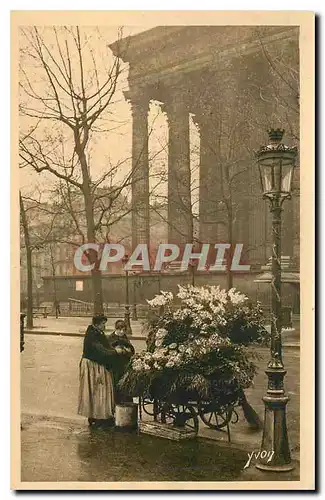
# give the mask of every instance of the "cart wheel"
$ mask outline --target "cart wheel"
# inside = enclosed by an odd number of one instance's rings
[[[172,424],[177,427],[186,428],[184,429],[195,431],[196,435],[198,433],[199,423],[197,415],[195,409],[190,405],[173,405],[166,403],[161,407],[161,422],[163,423]]]
[[[202,406],[199,411],[199,415],[204,424],[211,428],[216,429],[214,430],[219,430],[226,426],[231,422],[233,410],[233,406],[230,406],[224,411],[211,410],[211,408],[206,408]]]
[[[183,406],[183,410],[187,418],[186,417],[185,428],[188,430],[194,430],[197,435],[199,428],[199,422],[197,414],[193,406],[189,405],[187,406]]]
[[[142,398],[141,403],[142,409],[144,413],[150,416],[155,416],[154,405],[154,401],[151,400],[146,398]]]

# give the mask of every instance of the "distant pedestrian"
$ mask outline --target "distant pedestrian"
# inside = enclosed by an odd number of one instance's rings
[[[60,307],[60,303],[59,301],[55,301],[55,314],[57,319],[61,314]]]
[[[80,383],[79,392],[78,413],[88,418],[89,425],[103,426],[114,424],[114,394],[112,369],[117,355],[116,351],[111,345],[104,333],[107,319],[104,315],[93,316],[92,324],[88,326],[84,339],[82,358],[79,367]]]

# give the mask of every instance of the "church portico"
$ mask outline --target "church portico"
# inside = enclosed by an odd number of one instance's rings
[[[213,243],[220,242],[243,243],[250,255],[250,262],[264,264],[269,254],[265,237],[268,213],[264,208],[265,201],[259,196],[257,176],[253,166],[252,151],[260,145],[259,133],[265,135],[265,130],[258,130],[258,106],[253,105],[253,93],[259,99],[259,85],[263,78],[266,82],[271,78],[268,63],[260,54],[261,47],[260,36],[268,47],[275,45],[298,44],[297,30],[293,27],[281,26],[263,26],[258,35],[254,26],[168,26],[155,28],[123,40],[119,44],[125,44],[122,60],[129,63],[129,91],[124,94],[131,105],[133,122],[132,153],[132,242],[133,249],[138,243],[150,243],[149,163],[148,144],[148,113],[150,102],[154,100],[159,101],[167,119],[168,135],[168,199],[167,206],[168,242],[181,244],[195,242],[192,205],[190,120],[191,114],[199,133],[199,231],[197,237],[200,243]],[[284,237],[284,246],[290,254],[297,252],[292,241],[298,227],[297,203],[293,202],[291,207],[287,209],[284,220],[290,229]],[[118,53],[118,46],[112,43],[111,48],[114,53]],[[277,105],[271,102],[270,107],[274,111]],[[263,74],[261,78],[255,78],[255,74]]]

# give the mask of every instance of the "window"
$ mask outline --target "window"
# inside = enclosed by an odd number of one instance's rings
[[[76,288],[75,287],[76,291],[83,291],[83,284],[84,284],[82,280],[77,280],[75,284]]]

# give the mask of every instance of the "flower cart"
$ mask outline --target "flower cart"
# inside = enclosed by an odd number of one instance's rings
[[[169,398],[169,402],[156,399],[151,400],[148,396],[143,396],[139,398],[139,416],[141,421],[143,412],[152,417],[154,421],[159,421],[165,424],[170,424],[176,427],[183,428],[194,431],[197,435],[199,428],[199,419],[207,426],[213,429],[221,431],[226,427],[229,443],[230,441],[230,423],[236,423],[239,419],[235,404],[232,404],[227,407],[222,408],[218,405],[218,401],[213,399],[209,401],[199,400],[190,400],[181,402],[175,398],[173,403]]]
[[[152,417],[156,421],[191,430],[197,434],[200,420],[207,426],[218,431],[227,430],[228,436],[230,442],[230,423],[235,424],[239,418],[236,408],[247,403],[243,389],[239,380],[235,379],[228,383],[220,379],[215,365],[211,375],[199,373],[198,367],[191,365],[178,370],[165,370],[163,374],[154,378],[148,391],[139,397],[140,421],[142,417],[142,412]],[[167,380],[168,388],[166,391],[165,376]]]
[[[252,351],[248,348],[252,344],[266,342],[268,334],[263,325],[263,313],[260,304],[252,304],[246,296],[233,289],[227,291],[213,286],[199,287],[189,286],[180,288],[175,298],[170,292],[162,292],[152,300],[148,301],[152,308],[148,323],[149,332],[146,350],[134,356],[120,383],[122,387],[130,396],[139,397],[140,420],[144,413],[152,417],[154,421],[198,432],[199,420],[209,427],[219,431],[226,428],[230,439],[229,424],[238,421],[237,407],[242,406],[247,419],[258,421],[258,417],[246,400],[244,389],[252,385],[256,369],[251,359]]]

